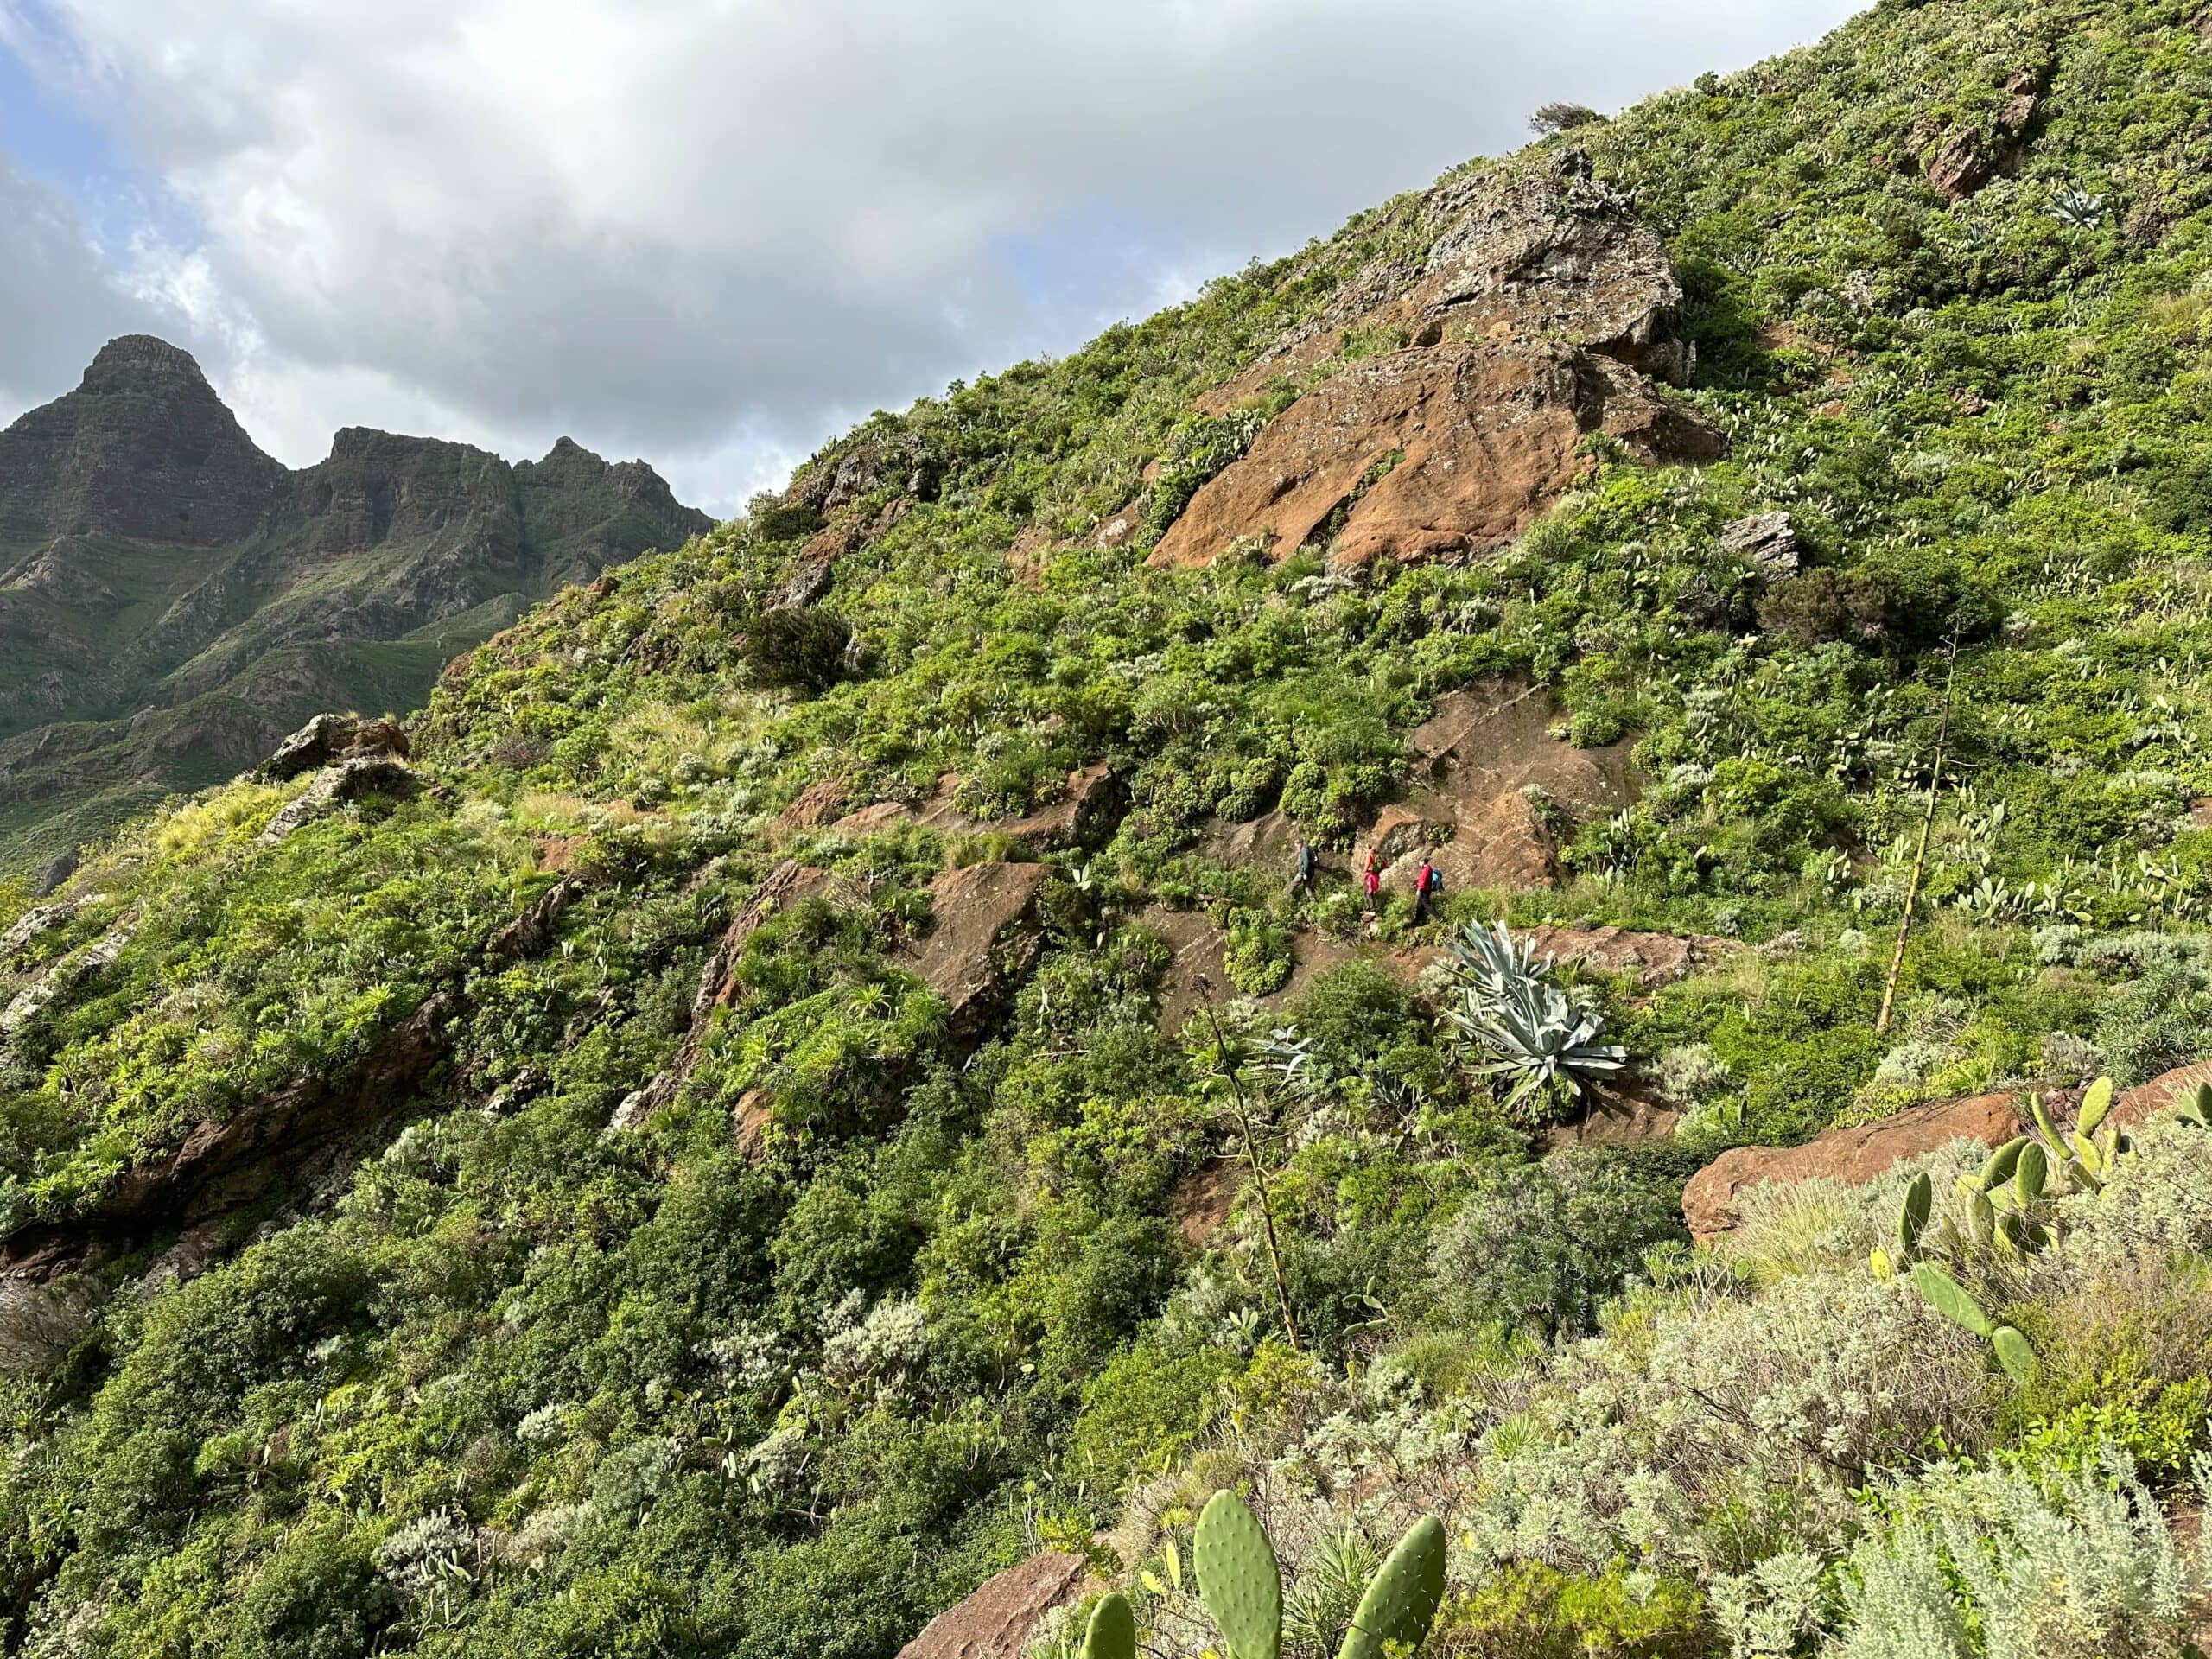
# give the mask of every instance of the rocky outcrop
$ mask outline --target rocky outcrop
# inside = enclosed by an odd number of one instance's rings
[[[1726,452],[1724,435],[1658,386],[1686,380],[1691,355],[1675,331],[1683,295],[1659,237],[1592,175],[1587,157],[1572,149],[1529,164],[1511,162],[1445,181],[1422,204],[1427,253],[1416,264],[1383,254],[1353,276],[1319,316],[1278,339],[1249,368],[1201,400],[1202,411],[1222,415],[1286,377],[1332,372],[1263,428],[1246,454],[1201,486],[1154,550],[1154,563],[1204,564],[1233,545],[1259,545],[1278,558],[1307,544],[1321,545],[1338,566],[1357,567],[1372,559],[1471,556],[1509,543],[1588,468],[1582,442],[1601,433],[1646,461],[1713,460]],[[1348,340],[1396,336],[1406,347],[1378,356],[1345,356]]]
[[[0,1040],[11,1040],[60,997],[115,963],[137,933],[137,918],[135,913],[124,916],[106,933],[89,945],[62,958],[32,983],[19,992],[0,1012]]]
[[[1580,447],[1588,434],[1604,432],[1648,460],[1712,460],[1726,451],[1725,439],[1694,415],[1660,397],[1646,377],[1617,361],[1548,340],[1501,339],[1406,350],[1354,362],[1270,422],[1243,457],[1203,486],[1159,543],[1154,563],[1205,564],[1236,542],[1255,538],[1274,557],[1324,539],[1332,559],[1342,564],[1478,553],[1508,543],[1588,468]]]
[[[1033,854],[1098,846],[1110,836],[1128,808],[1128,786],[1109,763],[1100,762],[1071,772],[1062,798],[1048,806],[1020,818],[987,826],[1008,836],[1025,850]]]
[[[86,895],[29,908],[0,935],[0,962],[12,957],[31,942],[69,922],[87,906],[98,901],[99,895]]]
[[[346,759],[385,756],[404,760],[410,752],[404,730],[394,721],[336,713],[322,713],[285,740],[258,768],[256,775],[264,781],[284,781]]]
[[[2028,132],[2038,112],[2047,70],[2039,66],[2016,70],[2002,85],[2002,100],[1989,127],[1955,132],[1928,155],[1927,172],[1930,185],[1948,202],[1955,204],[1975,194],[1995,178],[2017,172],[2026,152]]]
[[[1707,935],[1683,935],[1625,929],[1612,925],[1568,928],[1545,925],[1516,934],[1530,940],[1538,957],[1555,963],[1575,963],[1602,972],[1632,976],[1647,991],[1675,983],[1740,948],[1734,941]]]
[[[936,1618],[901,1649],[898,1659],[1020,1659],[1029,1639],[1046,1614],[1078,1599],[1084,1592],[1088,1570],[1079,1556],[1048,1550],[996,1575],[967,1598]]]
[[[1800,569],[1800,543],[1791,515],[1787,511],[1771,511],[1737,519],[1723,528],[1719,543],[1723,552],[1745,560],[1768,581],[1796,575]]]
[[[2022,1132],[2029,1119],[2023,1096],[1995,1093],[1919,1104],[1869,1123],[1828,1130],[1796,1147],[1744,1147],[1729,1150],[1692,1178],[1686,1188],[1682,1207],[1694,1235],[1700,1239],[1717,1238],[1737,1225],[1737,1198],[1751,1186],[1823,1178],[1858,1185],[1877,1179],[1902,1160],[1920,1156],[1963,1139],[1994,1148]],[[2180,1068],[2121,1093],[2113,1105],[2113,1122],[2129,1128],[2182,1103],[2200,1084],[2212,1080],[2212,1061]],[[2079,1098],[2079,1090],[2046,1092],[2045,1097],[2063,1121]]]
[[[1015,862],[973,865],[945,871],[931,884],[931,919],[928,931],[900,953],[899,961],[948,1003],[950,1027],[957,1039],[970,1039],[1001,1003],[1003,995],[1028,970],[1042,947],[1042,933],[1034,908],[1051,871],[1043,864]]]
[[[1374,848],[1385,868],[1386,887],[1407,889],[1423,854],[1431,856],[1448,893],[1483,887],[1534,888],[1552,886],[1557,876],[1553,818],[1566,823],[1613,810],[1633,798],[1625,746],[1579,750],[1550,734],[1559,710],[1547,690],[1505,680],[1488,680],[1440,697],[1432,717],[1411,734],[1408,743],[1421,786],[1378,814],[1362,845]]]
[[[341,807],[374,793],[404,798],[419,787],[419,776],[402,762],[385,753],[352,756],[324,768],[302,792],[275,814],[257,841],[261,846],[276,846],[307,824]]]

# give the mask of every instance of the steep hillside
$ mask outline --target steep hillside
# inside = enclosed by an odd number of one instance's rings
[[[258,451],[187,354],[154,339],[130,336],[104,348],[76,390],[0,431],[0,633],[10,664],[0,675],[0,867],[26,868],[60,855],[168,794],[226,779],[257,761],[285,733],[322,708],[411,709],[421,704],[442,664],[559,587],[649,550],[677,544],[708,528],[643,462],[609,466],[564,439],[543,462],[516,467],[469,447],[348,429],[337,435],[328,460],[295,474]]]
[[[326,722],[275,766],[139,823],[0,936],[1,1605],[11,1651],[124,1655],[1072,1656],[1092,1597],[1122,1589],[1154,1654],[1219,1651],[1190,1586],[1193,1523],[1217,1486],[1253,1497],[1291,1581],[1286,1653],[1332,1653],[1382,1549],[1417,1512],[1446,1517],[1445,1604],[1424,1655],[2181,1655],[2212,1618],[2196,1532],[2212,1474],[2212,1141],[2193,1104],[2212,1013],[2212,22],[2160,0],[1881,4],[1822,44],[1471,165],[1155,317],[865,423],[731,524],[566,589],[450,666],[409,734]]]

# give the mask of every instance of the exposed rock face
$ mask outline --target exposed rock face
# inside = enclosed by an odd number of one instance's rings
[[[1791,516],[1785,511],[1775,511],[1746,517],[1731,523],[1720,532],[1721,550],[1745,559],[1769,580],[1797,574],[1800,567],[1800,544]]]
[[[137,917],[127,914],[97,941],[62,958],[19,993],[0,1012],[0,1039],[12,1039],[65,992],[115,963],[137,932]]]
[[[700,534],[711,521],[678,505],[653,471],[638,461],[610,465],[565,439],[542,461],[515,466],[467,446],[349,429],[337,435],[327,461],[294,474],[257,449],[187,354],[153,339],[130,336],[103,349],[75,391],[26,415],[0,435],[0,807],[38,802],[54,816],[49,840],[18,842],[22,864],[75,844],[68,811],[78,804],[140,804],[249,767],[316,710],[374,700],[410,706],[426,696],[439,664],[564,582],[589,580],[605,565]],[[426,636],[418,664],[394,655],[367,677],[354,648],[451,621],[450,634]]]
[[[1674,336],[1683,295],[1659,235],[1637,219],[1628,201],[1593,180],[1586,155],[1569,149],[1527,167],[1508,163],[1447,179],[1429,192],[1421,208],[1421,231],[1430,238],[1426,257],[1411,265],[1382,255],[1354,276],[1321,315],[1280,337],[1250,369],[1212,394],[1205,405],[1217,412],[1255,392],[1278,375],[1310,366],[1337,353],[1346,331],[1394,327],[1420,342],[1453,338],[1542,337],[1610,356],[1671,382],[1687,378],[1688,349]]]
[[[257,839],[258,845],[273,846],[282,842],[305,824],[372,793],[401,798],[413,793],[420,783],[416,772],[387,754],[353,755],[325,768],[299,795],[276,813]]]
[[[1269,423],[1244,456],[1201,487],[1155,550],[1154,563],[1205,563],[1240,538],[1258,537],[1277,557],[1306,545],[1340,509],[1342,526],[1328,542],[1332,559],[1345,564],[1482,552],[1512,541],[1587,467],[1577,448],[1587,433],[1605,431],[1649,460],[1710,460],[1725,452],[1725,440],[1695,416],[1661,399],[1645,377],[1614,360],[1551,341],[1503,339],[1402,351],[1355,362]]]
[[[779,815],[776,822],[779,827],[792,830],[817,828],[836,820],[845,810],[849,794],[842,779],[820,779],[804,787]]]
[[[1722,1235],[1736,1226],[1735,1201],[1749,1187],[1770,1182],[1792,1183],[1820,1176],[1858,1185],[1876,1179],[1897,1163],[1964,1139],[1994,1148],[2023,1131],[2029,1120],[2024,1097],[1996,1093],[1916,1105],[1868,1124],[1831,1130],[1795,1147],[1745,1147],[1731,1149],[1693,1177],[1685,1190],[1684,1211],[1694,1235],[1703,1240]],[[2179,1106],[2202,1082],[2212,1081],[2212,1061],[2177,1069],[2119,1095],[2113,1120],[2123,1127],[2135,1127],[2158,1113]],[[2062,1116],[2078,1101],[2078,1090],[2045,1096]]]
[[[1020,1659],[1028,1640],[1046,1615],[1082,1595],[1087,1570],[1078,1556],[1047,1551],[1000,1573],[933,1621],[899,1652],[899,1659]]]
[[[1099,845],[1110,836],[1128,808],[1128,786],[1108,763],[1100,762],[1071,773],[1060,801],[1011,823],[989,826],[1004,831],[1027,850],[1038,853]]]
[[[1929,1153],[1963,1138],[1996,1147],[2017,1134],[2022,1121],[2009,1094],[1990,1094],[1965,1099],[1929,1103],[1896,1113],[1872,1123],[1832,1130],[1795,1147],[1744,1147],[1731,1149],[1691,1179],[1684,1192],[1683,1211],[1694,1237],[1714,1237],[1736,1225],[1735,1200],[1748,1187],[1772,1182],[1792,1183],[1820,1176],[1856,1185],[1875,1180],[1900,1160]]]
[[[396,721],[385,719],[367,720],[347,715],[324,712],[286,739],[257,770],[257,775],[267,781],[284,781],[346,758],[385,756],[404,760],[410,750],[405,734]]]
[[[1953,134],[1928,156],[1927,169],[1930,185],[1948,201],[1955,204],[1974,194],[1996,177],[2016,173],[2026,151],[2026,135],[2037,113],[2048,71],[2043,67],[2027,67],[2014,72],[2003,84],[2004,100],[1997,111],[1992,133],[1967,130]]]
[[[1591,176],[1587,158],[1571,150],[1535,168],[1505,165],[1441,184],[1422,205],[1423,228],[1433,237],[1417,266],[1385,256],[1355,275],[1321,316],[1281,337],[1249,368],[1200,402],[1205,411],[1222,414],[1282,376],[1314,369],[1338,355],[1352,334],[1395,333],[1410,349],[1351,360],[1268,424],[1245,456],[1201,487],[1154,551],[1155,563],[1204,563],[1237,542],[1256,537],[1276,557],[1320,542],[1337,563],[1476,554],[1510,541],[1586,468],[1576,446],[1601,431],[1646,461],[1707,461],[1726,453],[1726,438],[1686,407],[1663,398],[1655,382],[1686,380],[1690,353],[1675,332],[1682,296],[1660,238]]]
[[[955,1033],[972,1033],[995,1007],[1002,994],[1027,970],[1041,948],[1042,936],[1033,912],[1049,873],[1046,866],[1031,863],[989,863],[947,870],[932,883],[932,920],[928,932],[902,953],[902,963],[947,1001]]]
[[[1408,887],[1423,852],[1429,854],[1448,892],[1486,887],[1530,888],[1550,886],[1556,877],[1554,840],[1543,814],[1549,810],[1570,820],[1612,810],[1633,798],[1624,746],[1582,751],[1550,735],[1557,708],[1545,690],[1492,679],[1439,698],[1434,715],[1411,734],[1408,744],[1425,785],[1380,814],[1366,839],[1384,862],[1386,887]]]

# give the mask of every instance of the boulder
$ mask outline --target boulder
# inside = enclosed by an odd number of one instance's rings
[[[351,757],[390,756],[404,760],[409,753],[409,742],[398,722],[385,719],[366,719],[346,714],[325,713],[317,715],[288,738],[261,764],[255,775],[264,782],[283,782]]]
[[[898,1659],[1020,1659],[1030,1637],[1046,1615],[1077,1599],[1084,1592],[1088,1571],[1079,1556],[1048,1550],[991,1578],[973,1593],[931,1622],[921,1633],[901,1649]]]
[[[1719,543],[1722,551],[1747,560],[1768,580],[1796,575],[1800,568],[1800,544],[1790,514],[1783,510],[1747,516],[1727,524],[1721,532]]]
[[[1725,438],[1693,413],[1664,402],[1637,371],[1556,340],[1508,338],[1395,352],[1353,362],[1268,423],[1244,455],[1201,486],[1151,556],[1154,564],[1205,565],[1238,541],[1255,540],[1277,559],[1319,537],[1338,564],[1473,554],[1505,546],[1589,468],[1580,447],[1587,434],[1605,432],[1647,460],[1707,460],[1725,453]]]
[[[31,879],[30,891],[33,897],[42,898],[51,894],[65,883],[80,866],[81,857],[76,851],[68,851],[57,855],[41,866]]]
[[[1731,1149],[1694,1176],[1685,1189],[1683,1210],[1694,1235],[1701,1240],[1717,1237],[1735,1227],[1737,1197],[1751,1186],[1772,1182],[1792,1183],[1819,1176],[1859,1185],[1877,1179],[1902,1160],[1915,1158],[1964,1139],[1994,1148],[2020,1133],[2030,1120],[2024,1096],[2002,1092],[1918,1104],[1867,1124],[1831,1129],[1797,1147],[1745,1147]],[[2176,1069],[2119,1095],[2113,1121],[2129,1128],[2183,1103],[2200,1084],[2212,1080],[2212,1061]],[[2044,1092],[2063,1126],[2080,1099],[2079,1089]]]

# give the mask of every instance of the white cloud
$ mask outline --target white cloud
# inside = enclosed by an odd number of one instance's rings
[[[1710,66],[1729,67],[1815,35],[1855,9],[1853,0],[1711,0],[1691,10],[1628,0],[1558,0],[1542,10],[1495,0],[391,0],[372,6],[299,6],[295,0],[0,0],[0,37],[40,61],[189,208],[201,240],[184,252],[150,251],[143,280],[190,307],[251,376],[221,376],[251,426],[296,462],[308,432],[363,417],[336,400],[359,395],[399,422],[537,450],[564,430],[600,448],[648,454],[696,499],[733,506],[744,453],[788,459],[848,416],[1039,350],[1070,347],[1113,315],[1141,313],[1205,273],[1292,245],[1471,154],[1517,143],[1528,108],[1558,95],[1610,106]]]

